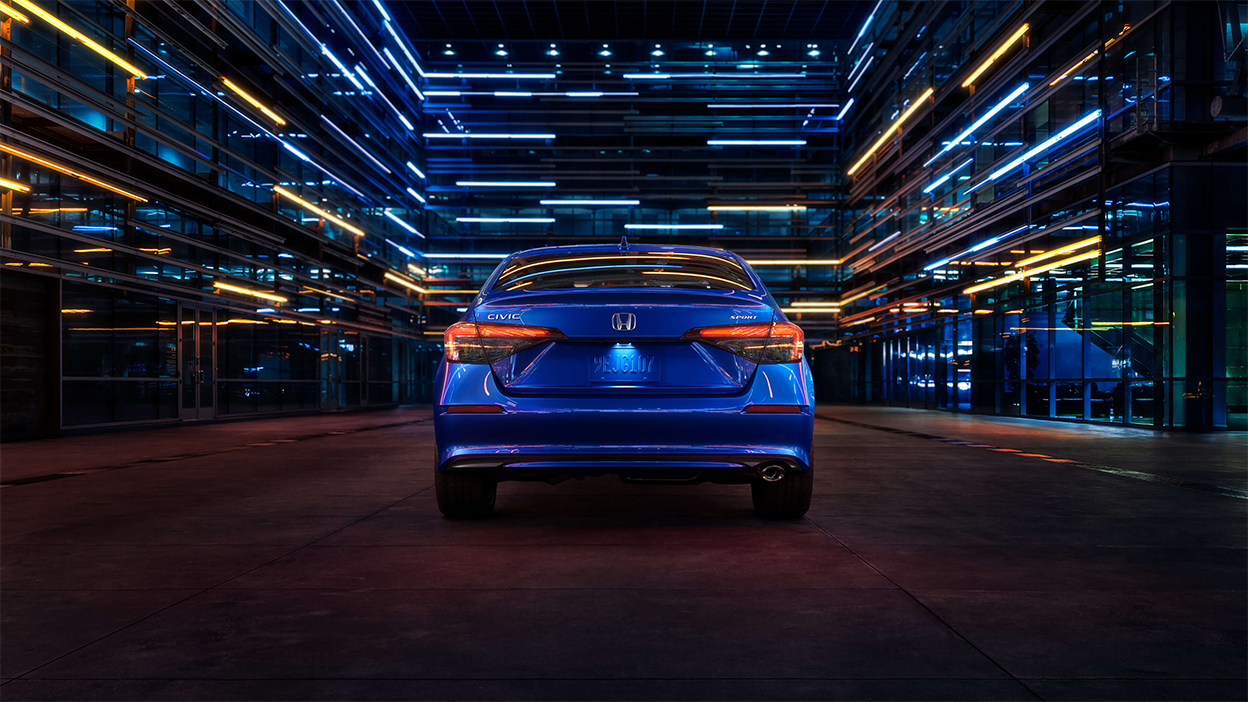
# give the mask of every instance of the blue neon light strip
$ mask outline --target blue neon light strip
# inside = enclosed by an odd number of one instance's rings
[[[950,179],[954,175],[961,170],[972,163],[975,159],[971,158],[956,167],[948,173],[933,182],[923,189],[923,194],[929,194],[936,188]]]
[[[1029,84],[1024,83],[1013,91],[964,131],[952,140],[942,149],[923,165],[928,166],[942,155],[962,142],[1006,107],[1029,89]]]
[[[542,79],[551,80],[556,78],[555,74],[551,73],[425,73],[421,72],[422,77],[434,79],[466,79],[470,78],[481,79],[490,79],[494,78],[511,79]]]
[[[555,187],[557,183],[548,181],[530,182],[487,181],[457,181],[456,185],[460,187],[489,187],[512,188],[536,188]]]
[[[806,74],[757,73],[679,73],[675,74],[669,73],[637,74],[623,74],[623,79],[656,80],[698,78],[725,78],[754,79],[805,78]]]
[[[807,144],[806,140],[732,140],[710,139],[706,141],[708,146],[735,146],[758,145],[789,146],[801,146]]]
[[[1046,140],[990,174],[984,182],[992,181],[997,179],[1038,155],[1048,150],[1061,141],[1076,133],[1101,117],[1101,110],[1098,109]]]
[[[836,116],[835,120],[839,122],[853,105],[855,101],[853,98],[850,98],[844,106]]]
[[[875,6],[860,29],[847,53],[852,53],[857,43],[862,37],[866,31],[883,1],[884,0],[878,0]]]
[[[407,248],[387,238],[385,238],[386,243],[390,244],[409,257],[417,257],[418,254]]]
[[[423,136],[428,139],[537,139],[546,140],[555,139],[557,135],[551,134],[501,134],[493,133],[489,134],[483,133],[425,133]]]
[[[410,233],[417,235],[421,238],[425,238],[425,235],[409,224],[395,215],[387,209],[383,211],[385,216],[398,224]]]
[[[639,205],[641,201],[631,199],[609,200],[570,200],[544,199],[539,203],[545,206],[626,206]]]
[[[430,259],[502,259],[506,258],[511,254],[482,254],[460,253],[446,253],[438,254],[426,253],[423,258]]]
[[[930,271],[945,265],[954,260],[962,256],[979,251],[992,245],[1004,239],[1029,229],[1034,225],[1024,225],[1011,231],[989,239],[963,251],[957,254],[928,265],[924,267],[924,271]]]
[[[413,171],[416,175],[422,179],[426,179],[426,175],[415,165],[410,161],[406,162],[407,167]]]

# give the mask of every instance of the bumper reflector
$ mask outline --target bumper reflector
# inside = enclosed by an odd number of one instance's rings
[[[745,412],[750,413],[799,413],[803,410],[801,406],[791,405],[766,405],[754,404],[746,407]]]
[[[473,414],[496,413],[504,413],[503,408],[498,405],[489,404],[485,405],[454,405],[446,406],[446,413],[468,413]]]

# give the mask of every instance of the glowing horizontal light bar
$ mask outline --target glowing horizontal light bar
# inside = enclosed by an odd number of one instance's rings
[[[488,254],[454,253],[436,254],[428,253],[423,255],[427,259],[493,259],[500,260],[505,258],[510,254]]]
[[[425,133],[423,136],[428,139],[535,139],[546,140],[555,139],[556,135],[543,133],[533,134],[463,133]]]
[[[149,77],[139,69],[72,27],[66,24],[30,0],[11,0],[30,12],[51,24],[61,31],[71,36],[96,53],[115,63],[138,78],[145,79]]]
[[[0,187],[4,187],[12,190],[16,190],[25,193],[30,191],[30,187],[18,182],[2,178],[0,178]]]
[[[272,120],[279,125],[285,125],[286,121],[276,113],[260,102],[224,76],[221,79],[225,85]]]
[[[555,74],[551,73],[422,73],[422,77],[436,79],[466,79],[470,78],[481,79],[503,78],[504,79],[544,79],[546,80],[555,79]]]
[[[709,103],[706,108],[713,109],[771,109],[820,108],[837,108],[842,106],[840,104],[818,103],[771,103],[751,104],[729,103]]]
[[[307,209],[349,231],[358,236],[364,236],[365,232],[309,202],[301,198],[288,190],[279,186],[275,186],[273,190],[283,196],[297,203]]]
[[[794,306],[805,307],[840,307],[842,303],[831,301],[796,301],[790,304]]]
[[[851,176],[860,169],[863,164],[889,139],[924,102],[928,98],[934,93],[934,89],[929,87],[914,102],[873,144],[867,151],[846,173]]]
[[[979,76],[984,72],[1020,38],[1028,31],[1029,25],[1025,23],[997,48],[985,61],[981,63],[971,75],[962,83],[961,87],[970,87]]]
[[[547,206],[622,206],[639,205],[641,201],[624,199],[616,200],[562,200],[549,199],[545,200],[540,200],[540,204]]]
[[[0,150],[32,162],[40,164],[59,172],[91,183],[108,190],[141,202],[148,202],[148,200],[140,196],[69,168],[52,162],[4,143],[0,143]]]
[[[854,98],[850,98],[834,119],[839,122],[847,112],[853,105],[855,101]]]
[[[923,194],[930,194],[933,190],[952,178],[952,176],[973,162],[974,158],[970,158],[933,182],[923,189]]]
[[[228,284],[216,281],[212,284],[216,288],[247,295],[280,303],[287,302],[288,298],[277,295],[249,289]]]
[[[747,259],[746,262],[752,266],[832,266],[841,264],[841,260],[837,259],[821,260],[788,260],[784,259],[768,260],[751,260]]]
[[[964,294],[971,294],[1022,279],[1060,267],[1099,256],[1101,253],[1100,249],[1091,251],[1064,259],[1028,270],[1017,273],[970,287],[964,290]]]
[[[23,23],[29,23],[29,18],[10,7],[0,2],[0,13],[7,15]]]
[[[900,230],[896,232],[877,242],[868,248],[868,252],[872,252],[883,246],[884,244],[893,239],[901,234]]]
[[[806,314],[815,313],[838,313],[842,311],[838,308],[822,308],[800,307],[782,307],[780,311],[787,313],[802,313]]]
[[[341,136],[354,146],[357,150],[380,168],[388,175],[392,172],[388,167],[370,153],[361,145],[348,135],[335,124],[322,114],[321,119],[337,132]]]
[[[737,78],[760,79],[789,78],[806,78],[805,74],[756,73],[744,73],[740,74],[732,73],[655,73],[653,74],[625,74],[621,77],[625,79],[657,80],[699,78]]]
[[[923,165],[928,166],[943,154],[961,143],[1013,101],[1029,89],[1029,84],[1024,83],[1013,91],[964,131],[952,140],[934,156]]]
[[[708,139],[706,145],[713,146],[734,146],[757,145],[794,146],[799,146],[807,144],[806,140],[799,139],[791,140],[736,140]]]
[[[598,91],[581,91],[577,92],[566,92],[566,97],[585,98],[602,97],[605,93]]]
[[[1063,247],[1018,261],[1014,265],[1020,267],[1033,264],[1052,257],[1073,251],[1098,243],[1102,239],[1099,235],[1094,237],[1067,245]]]
[[[419,231],[414,227],[395,215],[387,209],[388,210],[384,210],[384,216],[398,224],[410,233],[425,239],[425,235]]]
[[[493,95],[497,97],[532,97],[533,93],[529,91],[494,91]]]
[[[805,211],[807,208],[803,205],[717,205],[706,207],[711,211]]]
[[[399,284],[402,286],[419,293],[424,293],[429,292],[424,288],[420,287],[413,282],[401,276],[386,272],[383,277]]]
[[[458,217],[455,221],[469,223],[552,223],[557,221],[553,218],[534,217],[530,218],[506,218],[500,217],[496,218],[490,217]]]
[[[386,237],[385,241],[396,248],[407,256],[413,258],[417,256],[417,253],[387,238]]]
[[[536,188],[555,187],[557,183],[548,181],[527,182],[491,181],[457,181],[456,185],[460,187],[491,187],[514,188]]]
[[[360,91],[364,91],[364,86],[357,80],[352,72],[326,47],[322,45],[322,52],[338,69],[341,75],[354,85]]]
[[[434,295],[438,294],[459,295],[476,295],[480,290],[470,289],[432,289],[427,290],[427,294]]]
[[[650,230],[657,230],[672,229],[677,230],[681,229],[698,230],[714,230],[723,229],[725,225],[719,224],[624,224],[625,229]]]
[[[1101,110],[1098,109],[1041,143],[1026,152],[1012,161],[993,172],[984,182],[992,181],[1011,171],[1025,162],[1042,153],[1066,138],[1072,135],[1096,120],[1101,116]]]

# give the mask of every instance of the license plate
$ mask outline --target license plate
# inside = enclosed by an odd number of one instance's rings
[[[590,382],[601,383],[608,382],[617,383],[658,382],[661,378],[659,358],[656,354],[644,353],[636,348],[613,348],[590,357]]]

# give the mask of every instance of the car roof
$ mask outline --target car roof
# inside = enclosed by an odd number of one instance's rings
[[[672,253],[698,253],[719,255],[731,260],[736,260],[736,254],[722,249],[709,247],[686,245],[659,245],[634,243],[630,242],[627,253],[651,253],[655,252]],[[608,244],[574,245],[566,245],[534,248],[518,252],[512,255],[513,258],[531,255],[562,254],[571,254],[593,252],[620,252],[619,243]]]

